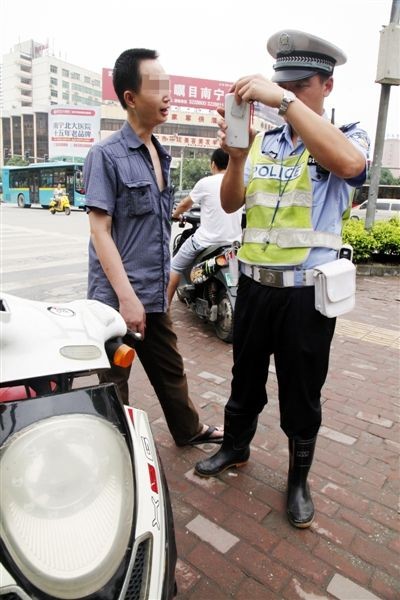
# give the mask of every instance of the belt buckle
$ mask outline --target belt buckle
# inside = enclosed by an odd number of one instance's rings
[[[263,268],[259,268],[260,280],[260,284],[275,287],[284,287],[283,271],[274,270]]]

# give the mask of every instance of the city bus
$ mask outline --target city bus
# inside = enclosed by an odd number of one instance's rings
[[[35,205],[48,208],[55,189],[60,182],[65,189],[71,205],[83,209],[85,204],[85,199],[83,185],[82,164],[61,161],[61,162],[34,163],[27,166],[4,166],[2,170],[3,203],[15,203],[22,208],[28,208]]]

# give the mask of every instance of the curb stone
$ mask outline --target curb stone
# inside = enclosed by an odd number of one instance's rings
[[[400,276],[400,265],[386,264],[373,263],[371,264],[356,264],[356,274],[362,276]]]

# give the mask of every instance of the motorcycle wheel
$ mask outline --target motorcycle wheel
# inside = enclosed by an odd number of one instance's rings
[[[54,215],[56,211],[54,208],[50,208],[50,213]]]
[[[65,213],[67,216],[70,215],[71,211],[70,207],[67,207],[63,210],[65,210]]]
[[[222,292],[218,300],[218,311],[217,320],[213,323],[217,337],[223,341],[227,343],[231,343],[233,335],[233,318],[234,310],[231,301],[227,292]]]

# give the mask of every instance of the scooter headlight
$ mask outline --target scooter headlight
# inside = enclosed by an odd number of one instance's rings
[[[0,527],[5,546],[23,575],[38,588],[52,597],[66,599],[79,598],[93,593],[108,582],[117,569],[126,551],[132,528],[134,497],[134,482],[130,455],[124,438],[114,426],[101,417],[81,414],[56,416],[35,423],[12,436],[0,452],[0,474],[1,490]]]

